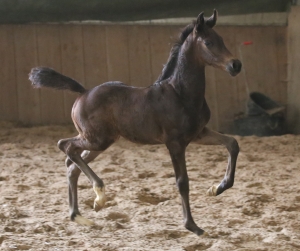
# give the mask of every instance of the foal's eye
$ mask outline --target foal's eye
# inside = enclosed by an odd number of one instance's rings
[[[214,45],[213,44],[211,41],[207,40],[205,40],[204,43],[207,47]]]

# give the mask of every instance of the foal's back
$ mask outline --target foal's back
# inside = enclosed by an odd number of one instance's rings
[[[156,84],[146,88],[141,88],[128,86],[120,82],[107,82],[92,89],[77,98],[72,110],[72,118],[75,125],[80,134],[87,138],[98,137],[109,136],[115,139],[122,136],[133,142],[151,144],[163,143],[163,131],[165,127],[172,127],[172,123],[176,124],[177,116],[182,118],[182,110],[176,94],[172,86],[166,82],[163,84]],[[171,110],[177,110],[179,115],[174,114]]]

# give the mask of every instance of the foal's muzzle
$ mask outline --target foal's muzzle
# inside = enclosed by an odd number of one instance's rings
[[[233,60],[231,60],[228,64],[226,68],[228,72],[229,72],[231,76],[236,76],[241,70],[242,64],[239,60],[235,59]]]

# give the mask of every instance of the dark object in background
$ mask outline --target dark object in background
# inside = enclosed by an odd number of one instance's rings
[[[248,136],[252,135],[261,136],[277,136],[282,135],[286,133],[285,124],[285,107],[277,103],[265,95],[261,93],[257,92],[253,92],[249,95],[250,98],[247,104],[247,116],[245,117],[239,118],[234,121],[234,130],[235,134],[243,136]]]
[[[283,117],[284,115],[285,108],[274,101],[265,95],[261,93],[257,92],[253,92],[250,94],[250,98],[247,104],[247,115],[250,116],[271,115],[269,116]]]

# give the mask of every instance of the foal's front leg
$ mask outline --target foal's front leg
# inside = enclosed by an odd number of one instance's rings
[[[218,186],[214,185],[207,191],[207,194],[211,196],[216,196],[220,194],[229,188],[233,186],[234,182],[236,163],[239,151],[239,146],[236,140],[232,137],[227,136],[216,132],[209,129],[205,127],[203,130],[193,142],[205,145],[225,145],[229,153],[228,164],[226,172],[224,178]]]
[[[167,146],[168,150],[169,150],[175,172],[176,182],[181,196],[183,212],[185,227],[199,236],[199,235],[203,235],[204,231],[196,225],[192,217],[190,209],[189,198],[189,180],[186,167],[185,156],[185,147],[179,143],[174,141],[168,143]]]

